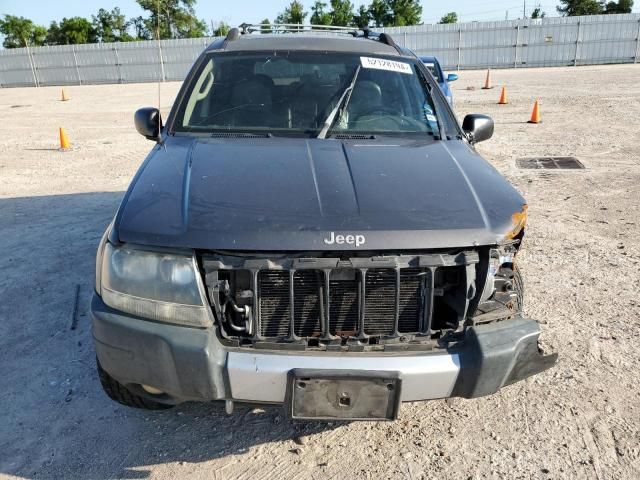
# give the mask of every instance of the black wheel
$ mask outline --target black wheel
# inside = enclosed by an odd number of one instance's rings
[[[125,406],[149,410],[162,410],[172,408],[174,405],[165,404],[137,395],[128,390],[125,386],[121,384],[110,376],[107,372],[103,370],[99,362],[97,362],[97,369],[101,385],[106,394],[113,400]]]
[[[515,311],[522,312],[524,305],[524,285],[520,271],[516,268],[514,268],[513,287],[517,295],[517,297],[514,303]]]

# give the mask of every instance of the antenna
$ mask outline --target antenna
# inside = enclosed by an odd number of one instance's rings
[[[162,58],[162,54],[160,34],[160,0],[157,0],[157,9],[156,16],[157,14],[156,31],[158,45],[159,63],[158,93],[158,130],[157,139],[158,143],[162,143],[161,130],[162,126],[161,105],[161,84],[164,79],[164,67]]]

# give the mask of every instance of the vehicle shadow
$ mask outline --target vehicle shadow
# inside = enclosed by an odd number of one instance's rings
[[[239,405],[230,417],[219,403],[188,403],[166,411],[150,412],[120,406],[107,398],[102,391],[97,377],[88,308],[93,290],[95,251],[101,236],[116,210],[124,192],[97,192],[77,194],[0,199],[0,375],[3,384],[0,393],[0,452],[0,473],[27,478],[147,478],[154,465],[175,463],[175,467],[238,455],[270,442],[285,442],[283,455],[295,455],[296,441],[300,436],[315,435],[339,427],[339,423],[294,423],[286,419],[281,408],[273,406],[255,407]]]

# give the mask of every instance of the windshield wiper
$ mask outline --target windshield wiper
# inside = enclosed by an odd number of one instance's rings
[[[325,139],[329,131],[335,122],[337,114],[341,109],[346,110],[358,76],[361,68],[359,64],[350,83],[342,94],[336,105],[332,110],[325,121],[323,126],[316,138]],[[344,101],[344,107],[342,105]]]
[[[228,131],[223,130],[210,133],[210,137],[215,138],[272,138],[273,134],[270,132],[264,132],[258,133],[254,132]]]

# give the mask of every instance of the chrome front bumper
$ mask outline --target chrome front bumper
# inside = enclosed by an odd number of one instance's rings
[[[91,310],[97,357],[103,369],[122,384],[149,385],[167,393],[173,404],[188,400],[234,400],[252,402],[285,403],[288,372],[293,369],[399,372],[402,383],[401,401],[411,401],[455,397],[471,398],[492,394],[504,386],[550,368],[556,361],[556,355],[544,355],[538,350],[537,341],[540,331],[536,321],[520,318],[468,329],[462,346],[447,351],[378,353],[278,352],[228,348],[221,344],[214,331],[182,327],[146,321],[111,309],[104,304],[98,295],[94,295]]]
[[[239,400],[251,400],[272,403],[284,403],[288,372],[293,368],[322,370],[369,371],[380,371],[399,372],[402,380],[402,401],[410,401],[450,397],[460,370],[460,359],[458,354],[439,354],[392,356],[354,354],[341,356],[337,355],[263,354],[231,352],[228,354],[227,369],[233,398]]]

